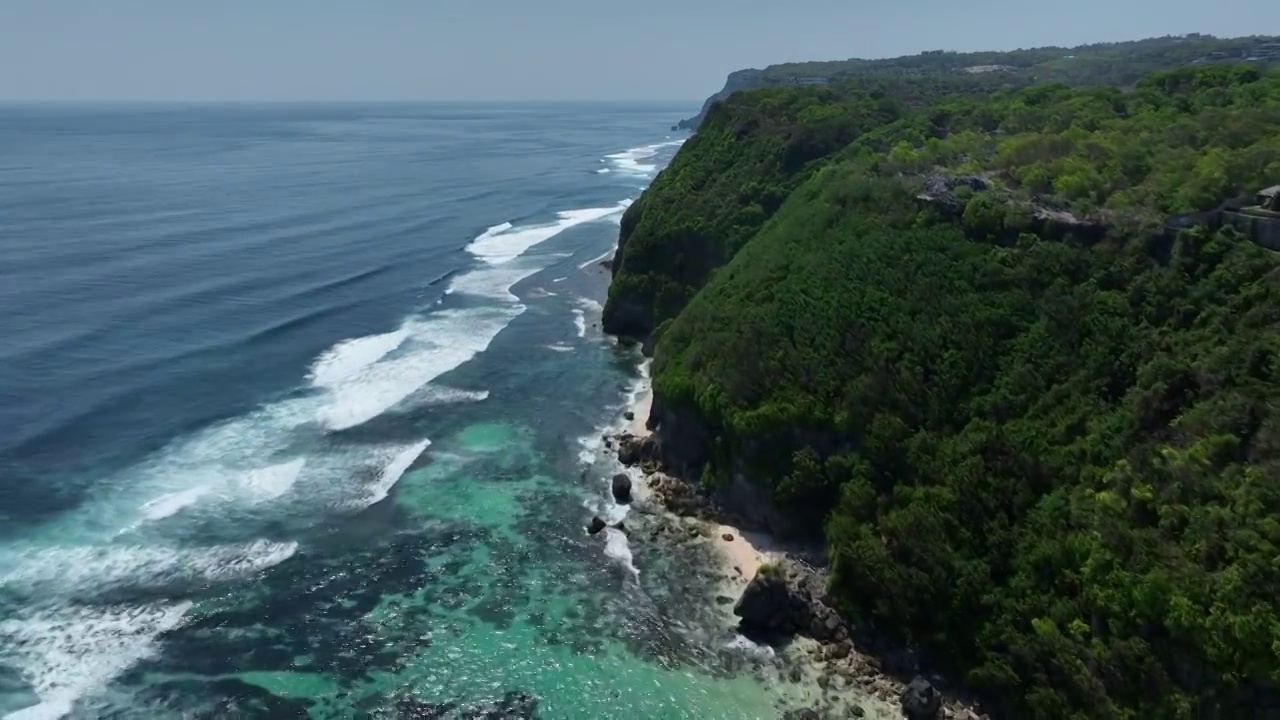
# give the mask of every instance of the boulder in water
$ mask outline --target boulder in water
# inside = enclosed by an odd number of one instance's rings
[[[595,535],[605,529],[606,525],[605,521],[598,516],[594,516],[587,528],[588,533],[591,535]]]
[[[631,499],[632,482],[629,476],[624,473],[618,473],[612,479],[612,493],[615,500],[620,503],[629,503]]]

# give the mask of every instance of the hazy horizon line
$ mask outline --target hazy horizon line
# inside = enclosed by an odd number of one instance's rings
[[[483,104],[538,104],[542,105],[561,104],[607,104],[624,105],[657,104],[677,105],[686,104],[700,106],[707,98],[649,98],[645,99],[593,98],[542,99],[534,98],[494,98],[472,99],[465,98],[387,99],[308,98],[294,99],[267,99],[263,98],[235,99],[204,98],[198,99],[114,98],[10,98],[0,97],[0,105],[49,105],[53,104],[138,105],[346,105],[363,104],[367,105]]]

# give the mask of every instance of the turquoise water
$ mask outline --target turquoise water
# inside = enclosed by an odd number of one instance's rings
[[[734,635],[727,612],[712,601],[717,586],[709,546],[671,547],[632,508],[630,536],[614,530],[589,538],[582,528],[595,512],[620,520],[628,512],[609,501],[607,480],[618,467],[600,448],[600,434],[618,421],[638,379],[637,356],[599,334],[599,311],[609,280],[597,261],[612,250],[621,213],[679,146],[665,129],[686,107],[544,106],[8,107],[0,110],[0,239],[0,423],[11,430],[0,439],[0,718],[261,718],[452,717],[506,702],[496,717],[774,718],[775,687],[759,680],[761,655]]]

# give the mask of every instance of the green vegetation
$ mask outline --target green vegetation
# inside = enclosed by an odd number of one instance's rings
[[[624,256],[609,304],[644,296],[659,327],[654,355],[655,405],[713,439],[700,460],[713,480],[737,471],[771,488],[778,507],[823,527],[833,569],[833,590],[845,612],[926,647],[1013,718],[1229,718],[1258,716],[1254,702],[1280,685],[1280,288],[1275,279],[1280,257],[1227,226],[1176,232],[1159,227],[1164,215],[1213,209],[1224,201],[1280,181],[1280,76],[1245,67],[1207,67],[1150,75],[1130,91],[1042,85],[1003,91],[982,102],[949,92],[918,105],[871,92],[743,92],[717,109],[640,202],[623,230]],[[984,190],[961,185],[942,200],[918,197],[938,175],[982,177]],[[1105,230],[1104,238],[1059,219],[1056,234],[1037,212],[1067,210]],[[786,148],[810,146],[819,148],[788,164]]]
[[[1142,213],[1163,216],[1207,210],[1224,200],[1255,191],[1280,175],[1280,119],[1277,115],[1275,74],[1266,79],[1255,68],[1236,66],[1162,72],[1142,79],[1131,93],[1108,87],[1075,91],[1057,83],[999,95],[989,102],[953,101],[938,105],[928,118],[917,118],[886,127],[861,140],[858,147],[886,155],[887,171],[915,173],[940,165],[976,172],[991,171],[1023,198],[1051,196],[1076,212],[1089,213],[1109,209],[1108,219]]]
[[[786,574],[780,565],[773,563],[762,563],[757,570],[757,575],[770,578],[781,578]]]
[[[1055,47],[964,53],[940,50],[893,58],[774,64],[762,70],[743,70],[731,74],[723,90],[710,98],[698,116],[682,122],[684,127],[696,127],[714,101],[723,100],[736,91],[788,85],[799,80],[821,79],[836,87],[880,79],[902,80],[945,77],[984,77],[983,83],[1014,87],[1033,82],[1062,82],[1073,86],[1094,85],[1128,86],[1145,74],[1198,64],[1250,62],[1262,68],[1280,63],[1280,36],[1259,36],[1221,39],[1208,35],[1194,34],[1185,36],[1170,36],[1126,42],[1089,44],[1071,48]]]
[[[1129,85],[1146,74],[1198,61],[1205,62],[1238,61],[1253,57],[1269,62],[1280,61],[1279,37],[1216,38],[1206,35],[1164,37],[1117,43],[1097,43],[1068,48],[1054,47],[962,53],[940,50],[889,59],[852,59],[843,61],[791,63],[770,66],[760,73],[763,84],[782,83],[793,77],[825,77],[835,82],[870,75],[905,77],[960,71],[966,68],[999,66],[1040,81],[1091,84]]]
[[[604,326],[607,332],[642,337],[679,312],[715,269],[726,263],[778,208],[784,199],[822,160],[849,144],[861,131],[897,119],[898,105],[886,98],[846,97],[825,89],[775,89],[716,105],[700,132],[687,143],[654,185],[624,213],[619,243],[624,253],[605,307]]]

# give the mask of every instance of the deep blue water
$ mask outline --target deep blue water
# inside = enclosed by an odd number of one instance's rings
[[[637,358],[600,335],[597,320],[609,278],[596,261],[613,249],[620,213],[678,148],[668,126],[686,107],[579,105],[303,106],[0,106],[0,717],[428,717],[429,704],[537,701],[540,717],[768,717],[768,695],[724,648],[733,635],[721,618],[699,618],[707,586],[670,549],[610,532],[591,539],[581,529],[591,512],[623,513],[606,500],[610,460],[599,453],[599,436],[618,416],[637,380]]]

